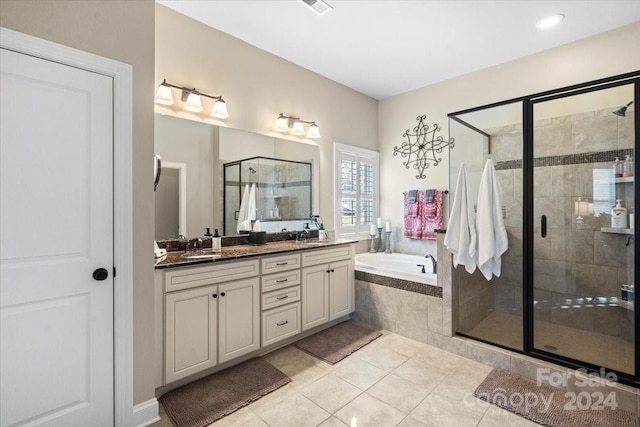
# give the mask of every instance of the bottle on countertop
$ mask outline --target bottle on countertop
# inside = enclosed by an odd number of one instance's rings
[[[619,158],[617,156],[614,161],[613,167],[614,175],[615,179],[623,176],[623,165]]]
[[[616,202],[616,206],[613,207],[611,211],[611,228],[627,228],[628,224],[627,211],[628,210],[621,205],[622,200],[618,199]]]
[[[221,249],[221,237],[219,234],[218,228],[214,230],[214,234],[212,237],[212,250],[215,251],[220,251]]]
[[[276,204],[273,210],[273,216],[274,218],[278,218],[280,216],[279,213],[279,209],[277,205]]]
[[[634,171],[633,162],[631,156],[632,155],[626,155],[625,162],[624,160],[623,167],[623,172],[622,176],[625,177],[630,177],[634,176]]]
[[[327,241],[328,239],[328,234],[326,230],[325,229],[323,224],[320,224],[319,232],[318,236],[318,240],[321,241]]]
[[[212,235],[210,231],[210,228],[208,227],[203,229],[205,230],[204,237],[212,237]]]

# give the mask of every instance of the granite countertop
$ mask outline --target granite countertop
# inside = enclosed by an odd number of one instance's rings
[[[308,250],[354,243],[356,241],[345,239],[341,239],[333,241],[320,241],[316,239],[310,239],[303,243],[292,240],[271,242],[261,245],[255,245],[247,244],[231,246],[223,246],[220,252],[213,252],[209,249],[195,252],[191,251],[176,251],[168,252],[166,256],[156,259],[155,264],[155,269],[160,269],[210,263],[264,255],[282,253],[303,250]],[[215,254],[215,257],[197,258],[185,258],[187,254],[198,255],[206,255]]]

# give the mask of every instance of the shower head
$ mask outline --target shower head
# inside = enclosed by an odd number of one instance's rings
[[[617,110],[614,111],[613,114],[621,117],[625,117],[628,106],[630,106],[635,101],[630,101],[629,103],[622,107]]]

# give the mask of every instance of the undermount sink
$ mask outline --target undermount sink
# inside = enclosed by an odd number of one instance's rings
[[[217,258],[221,256],[222,255],[218,253],[208,252],[190,252],[183,255],[182,254],[182,258],[189,259],[210,259]]]

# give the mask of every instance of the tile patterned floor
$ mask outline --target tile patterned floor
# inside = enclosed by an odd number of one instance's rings
[[[292,382],[246,407],[216,422],[212,426],[254,426],[301,427],[305,426],[342,427],[391,426],[412,427],[435,426],[476,426],[481,427],[504,426],[537,426],[530,421],[474,398],[472,393],[488,374],[492,368],[425,344],[385,331],[385,335],[333,366],[314,358],[291,345],[266,355],[265,359],[290,377]],[[171,422],[161,408],[161,421],[152,425],[158,427],[171,427]]]

